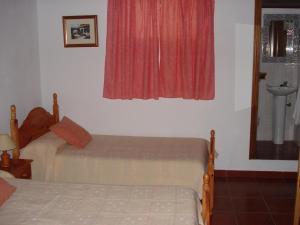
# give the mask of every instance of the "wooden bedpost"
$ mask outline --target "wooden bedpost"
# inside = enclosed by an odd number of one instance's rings
[[[210,151],[209,155],[208,170],[209,181],[210,195],[210,213],[212,213],[212,211],[214,204],[214,168],[215,150],[215,131],[213,130],[211,130],[210,145]]]
[[[11,110],[10,130],[11,128],[11,137],[15,143],[16,144],[16,148],[13,151],[13,160],[15,160],[19,159],[20,155],[19,142],[18,123],[18,120],[16,118],[16,107],[15,105],[11,105],[10,112]]]
[[[206,173],[203,177],[203,183],[202,200],[202,210],[201,214],[203,219],[204,224],[206,225],[210,225],[211,212],[210,199],[210,176]]]
[[[57,95],[55,92],[53,95],[53,115],[55,119],[55,123],[59,122],[59,107],[57,99]]]
[[[215,156],[215,131],[213,130],[211,130],[210,135],[210,152],[212,155],[214,159]]]

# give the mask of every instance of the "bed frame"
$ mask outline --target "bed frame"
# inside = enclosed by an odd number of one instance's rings
[[[11,117],[10,121],[11,135],[12,138],[16,144],[16,148],[13,151],[13,159],[19,159],[20,153],[20,149],[24,147],[32,141],[36,139],[49,131],[49,127],[58,122],[59,120],[59,108],[57,100],[57,95],[55,92],[53,95],[53,114],[51,114],[41,107],[37,107],[31,110],[24,121],[20,129],[18,126],[18,121],[16,117],[16,106],[12,104],[10,110]]]
[[[10,121],[11,135],[12,138],[15,142],[17,147],[13,151],[13,160],[18,160],[20,156],[20,150],[32,141],[36,139],[49,131],[49,127],[58,122],[59,122],[59,107],[57,99],[57,95],[55,92],[53,95],[53,110],[52,114],[47,111],[41,107],[37,107],[31,110],[24,121],[20,128],[18,126],[18,121],[16,117],[16,106],[14,105],[11,106],[11,117]],[[201,214],[205,225],[211,225],[211,219],[212,211],[214,203],[214,170],[215,148],[215,131],[211,129],[210,136],[210,149],[207,168],[207,171],[203,177],[202,205],[202,210]]]

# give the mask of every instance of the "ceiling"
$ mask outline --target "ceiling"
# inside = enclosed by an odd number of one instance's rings
[[[262,8],[300,8],[300,0],[262,0]]]

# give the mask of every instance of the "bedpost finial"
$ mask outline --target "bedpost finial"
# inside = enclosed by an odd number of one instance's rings
[[[12,119],[16,119],[16,106],[15,105],[11,105],[11,109],[10,107],[11,111],[11,117]]]
[[[57,98],[57,93],[53,93],[53,114],[55,121],[55,123],[59,122],[59,108]]]
[[[16,106],[15,105],[11,105],[11,111],[15,111],[14,112],[16,111]]]
[[[53,93],[53,100],[56,105],[57,103],[57,93]]]
[[[211,132],[211,137],[215,137],[215,130],[212,129]]]

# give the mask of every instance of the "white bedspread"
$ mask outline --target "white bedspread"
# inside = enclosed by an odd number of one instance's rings
[[[198,225],[198,214],[197,207],[199,206],[196,193],[192,190],[178,187],[138,186],[120,186],[77,184],[45,183],[36,181],[12,179],[7,179],[8,182],[17,187],[16,191],[11,197],[0,209],[0,225],[117,225]]]
[[[205,139],[191,138],[164,138],[115,136],[99,135],[93,135],[93,139],[84,150],[80,150],[70,145],[66,144],[60,139],[55,139],[54,134],[49,133],[29,144],[22,152],[22,157],[33,159],[33,171],[32,175],[33,179],[48,181],[106,184],[125,185],[172,185],[188,187],[193,189],[201,194],[202,186],[202,177],[206,167],[208,152],[208,143]],[[49,143],[53,140],[53,144]]]

